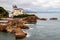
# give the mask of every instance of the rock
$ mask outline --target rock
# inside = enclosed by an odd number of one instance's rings
[[[19,28],[24,29],[28,29],[30,28],[26,25],[23,25]]]
[[[40,20],[47,20],[47,18],[40,18]]]
[[[13,33],[22,32],[23,32],[21,28],[19,27],[14,26]]]
[[[29,26],[22,24],[17,24],[14,26],[20,27],[22,29],[29,29]]]
[[[37,19],[39,19],[35,16],[29,16],[22,19],[29,23],[36,22],[37,22]]]
[[[25,33],[18,32],[20,33],[15,33],[16,38],[17,38],[21,39],[26,37],[27,34]]]
[[[4,31],[6,29],[7,25],[0,25],[0,31]]]
[[[22,24],[27,24],[29,22],[25,21],[27,20],[19,19],[19,23]]]
[[[7,26],[6,30],[8,31],[6,32],[13,33],[14,34],[16,38],[21,38],[19,39],[26,37],[27,33],[24,33],[20,27],[15,26],[11,27],[13,26]]]
[[[58,18],[50,18],[50,20],[58,20]]]
[[[7,32],[11,33],[13,30],[14,29],[10,26],[7,26],[6,28]]]
[[[0,25],[0,31],[4,30],[2,29],[2,25]]]
[[[21,28],[17,27],[13,30],[13,31],[15,35],[16,38],[21,38],[19,39],[24,38],[25,38],[27,34],[28,33],[24,33]]]
[[[12,19],[8,21],[8,25],[14,25],[14,20]]]

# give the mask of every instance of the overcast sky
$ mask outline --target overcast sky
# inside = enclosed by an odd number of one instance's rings
[[[17,5],[17,6],[22,8],[31,10],[34,9],[56,9],[54,8],[59,9],[60,7],[60,0],[0,0],[0,6],[4,7],[5,9],[10,10],[12,9],[12,5]]]

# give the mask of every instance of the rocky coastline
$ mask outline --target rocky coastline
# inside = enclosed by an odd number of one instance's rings
[[[40,19],[36,16],[27,16],[29,17],[19,18],[1,18],[0,23],[0,31],[9,33],[13,33],[14,34],[16,38],[21,38],[19,39],[24,38],[25,38],[27,34],[28,33],[23,32],[22,28],[23,29],[29,29],[29,26],[24,24],[29,24],[33,22],[36,23],[38,19],[39,20]],[[4,21],[5,21],[5,22],[4,23]]]
[[[16,38],[20,38],[21,39],[26,37],[27,35],[27,33],[23,32],[22,28],[23,29],[27,29],[28,31],[29,27],[30,26],[24,24],[28,24],[33,23],[35,24],[37,21],[38,20],[45,20],[46,22],[47,18],[39,18],[35,15],[31,15],[33,16],[29,16],[21,18],[1,18],[0,23],[0,31],[10,33],[14,34]],[[57,20],[57,18],[50,18],[50,20]]]

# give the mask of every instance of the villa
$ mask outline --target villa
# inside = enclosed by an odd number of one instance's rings
[[[23,9],[21,8],[19,8],[15,5],[14,4],[12,11],[12,15],[15,16],[22,14],[23,14]]]

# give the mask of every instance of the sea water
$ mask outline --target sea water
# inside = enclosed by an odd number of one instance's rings
[[[29,25],[30,29],[27,30],[26,29],[22,31],[26,32],[28,35],[24,39],[14,39],[14,37],[12,35],[6,34],[5,33],[0,33],[0,40],[60,40],[60,13],[34,13],[35,15],[37,15],[39,18],[47,18],[48,20],[45,21],[42,21],[42,20],[38,20],[36,24],[28,24]],[[49,18],[55,17],[58,18],[58,20],[49,20]],[[33,13],[32,13],[33,14]],[[8,39],[9,38],[9,39]]]

